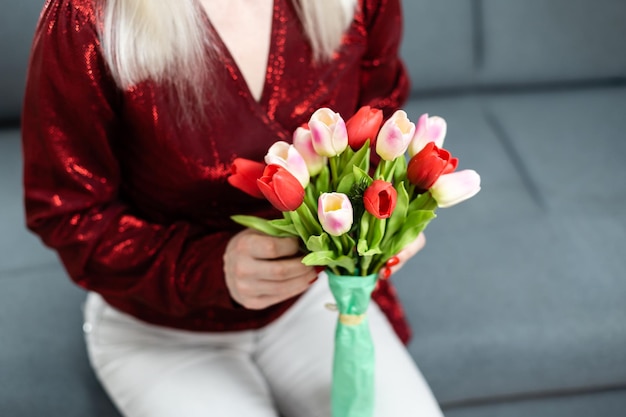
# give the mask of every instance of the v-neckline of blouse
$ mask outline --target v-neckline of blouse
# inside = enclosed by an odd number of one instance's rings
[[[220,35],[218,30],[213,24],[206,10],[201,6],[203,18],[208,27],[215,42],[217,42],[217,48],[223,55],[220,57],[225,63],[231,79],[237,84],[251,104],[261,109],[263,114],[266,115],[267,105],[270,93],[269,88],[271,82],[268,82],[274,72],[274,63],[272,58],[275,54],[276,42],[276,33],[278,29],[277,8],[277,0],[272,0],[272,6],[271,23],[269,44],[262,87],[260,96],[257,101],[242,71],[227,45]]]

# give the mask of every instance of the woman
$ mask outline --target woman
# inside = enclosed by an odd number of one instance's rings
[[[125,416],[328,416],[331,360],[335,317],[321,307],[333,297],[314,269],[302,265],[296,240],[274,238],[238,228],[228,217],[233,214],[277,215],[267,203],[252,199],[226,183],[230,165],[236,156],[260,161],[270,144],[285,139],[319,107],[331,107],[347,118],[363,104],[383,108],[387,115],[403,103],[409,84],[397,54],[402,19],[398,0],[361,1],[217,0],[48,0],[35,34],[23,112],[24,180],[28,226],[58,252],[72,280],[89,291],[85,312],[85,331],[90,360],[104,387]],[[382,281],[369,314],[377,351],[377,416],[441,416],[435,400],[401,342],[408,339],[408,330],[392,288]],[[398,255],[401,265],[424,245],[423,236]]]

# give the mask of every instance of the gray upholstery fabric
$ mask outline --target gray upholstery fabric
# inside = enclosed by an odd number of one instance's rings
[[[5,416],[35,417],[44,416],[85,417],[120,417],[101,388],[88,363],[82,335],[81,306],[85,293],[71,284],[57,263],[36,267],[24,268],[18,271],[0,271],[0,333],[2,337],[0,344],[0,361],[2,369],[0,379],[0,415]]]
[[[418,90],[425,90],[440,87],[451,88],[471,84],[474,78],[473,45],[473,23],[471,19],[471,13],[472,1],[463,1],[403,0],[404,18],[404,40],[401,51],[406,62],[413,81],[413,89]]]
[[[17,119],[20,115],[28,56],[37,19],[44,2],[43,0],[21,0],[11,2],[11,6],[4,6],[0,18],[0,121]]]
[[[19,139],[19,129],[0,129],[0,248],[0,271],[10,271],[22,268],[30,268],[56,261],[56,255],[51,251],[43,247],[39,239],[26,231],[25,226],[22,192],[21,171],[21,151]]]
[[[619,0],[574,1],[570,0],[482,0],[485,64],[480,73],[480,82],[485,83],[502,83],[564,81],[610,77],[626,77],[626,55],[623,50],[626,39],[626,2]]]
[[[88,363],[82,335],[81,306],[86,294],[70,281],[53,252],[43,247],[38,238],[28,232],[24,225],[21,179],[21,154],[18,129],[5,129],[0,132],[0,415],[31,417],[42,416],[93,417],[119,417],[117,413],[97,381]]]
[[[623,417],[626,406],[626,391],[620,390],[601,393],[576,395],[561,397],[521,401],[512,401],[499,404],[445,410],[445,417],[569,417],[588,417],[592,416],[613,417]]]
[[[626,243],[626,205],[625,170],[621,164],[626,155],[622,139],[626,120],[616,117],[626,98],[626,90],[600,90],[576,93],[524,95],[477,99],[412,102],[409,108],[416,114],[430,109],[451,120],[447,147],[460,157],[462,166],[478,169],[483,179],[483,189],[477,197],[461,206],[440,211],[440,217],[427,229],[428,248],[395,278],[416,333],[410,348],[440,401],[444,403],[517,394],[612,385],[626,386],[626,291],[624,247]],[[488,123],[481,113],[495,115],[516,147],[545,202],[535,200],[513,159],[498,139],[502,132]]]

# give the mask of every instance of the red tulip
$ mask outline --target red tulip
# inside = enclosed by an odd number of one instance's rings
[[[277,209],[281,211],[294,211],[301,205],[304,199],[305,193],[304,189],[296,177],[281,166],[272,164],[266,167],[261,178],[257,180],[258,187],[268,201]]]
[[[361,148],[368,138],[372,143],[376,138],[383,120],[383,112],[379,109],[374,109],[369,106],[363,106],[347,121],[346,125],[348,136],[348,144],[355,151]]]
[[[441,175],[450,173],[454,171],[458,163],[458,159],[453,157],[447,150],[438,148],[433,142],[430,142],[410,160],[407,169],[407,176],[410,182],[418,188],[422,190],[429,190]]]
[[[262,198],[264,197],[257,184],[257,180],[262,176],[266,166],[265,164],[242,158],[236,158],[231,166],[231,174],[227,179],[230,184],[236,188],[256,198]]]
[[[385,219],[390,217],[395,208],[397,200],[397,192],[391,183],[380,180],[374,180],[372,184],[365,190],[363,198],[365,209],[374,216],[380,219]]]

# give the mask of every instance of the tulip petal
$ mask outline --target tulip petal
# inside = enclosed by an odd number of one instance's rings
[[[344,151],[348,144],[347,130],[344,121],[339,114],[327,108],[321,108],[314,112],[308,123],[312,136],[314,149],[320,155],[328,157],[336,156]]]
[[[294,146],[282,141],[277,141],[269,149],[265,157],[265,162],[269,165],[273,164],[282,166],[298,179],[303,187],[307,186],[310,179],[308,168],[304,159]]]
[[[351,148],[356,151],[360,149],[364,145],[367,140],[374,141],[382,124],[383,118],[383,112],[379,109],[374,109],[369,106],[362,106],[346,123],[346,127],[348,135],[348,143]]]
[[[256,198],[263,198],[264,196],[259,189],[257,185],[257,179],[262,176],[266,165],[259,162],[248,160],[244,158],[236,158],[231,165],[231,175],[226,179],[230,184],[236,188]]]
[[[480,184],[481,180],[479,174],[473,170],[462,170],[462,171],[441,175],[435,183],[430,189],[431,196],[436,200],[439,207],[444,208],[450,207],[468,199],[477,194],[480,190]]]
[[[392,161],[405,153],[414,135],[415,129],[415,125],[409,120],[405,111],[398,110],[384,123],[379,132],[376,141],[376,153],[383,159],[387,161]]]
[[[310,176],[314,176],[320,173],[327,162],[327,158],[318,154],[314,149],[312,135],[310,130],[299,126],[293,134],[293,144],[305,161]]]
[[[410,158],[422,150],[429,142],[433,142],[438,148],[442,148],[447,132],[447,123],[442,117],[436,116],[429,117],[427,113],[420,116],[417,124],[415,134],[408,148]]]
[[[351,229],[353,222],[353,210],[352,205],[347,195],[340,193],[322,193],[318,200],[318,218],[323,229],[329,234],[335,236],[339,236],[347,232]]]
[[[372,184],[365,190],[363,197],[363,201],[365,209],[376,218],[383,219],[389,218],[393,212],[395,208],[397,200],[397,192],[391,183],[380,180],[374,180]]]
[[[281,211],[294,211],[301,205],[304,200],[305,192],[299,181],[288,171],[283,166],[271,164],[267,166],[262,177],[257,180],[258,187],[268,201],[276,208]]]

